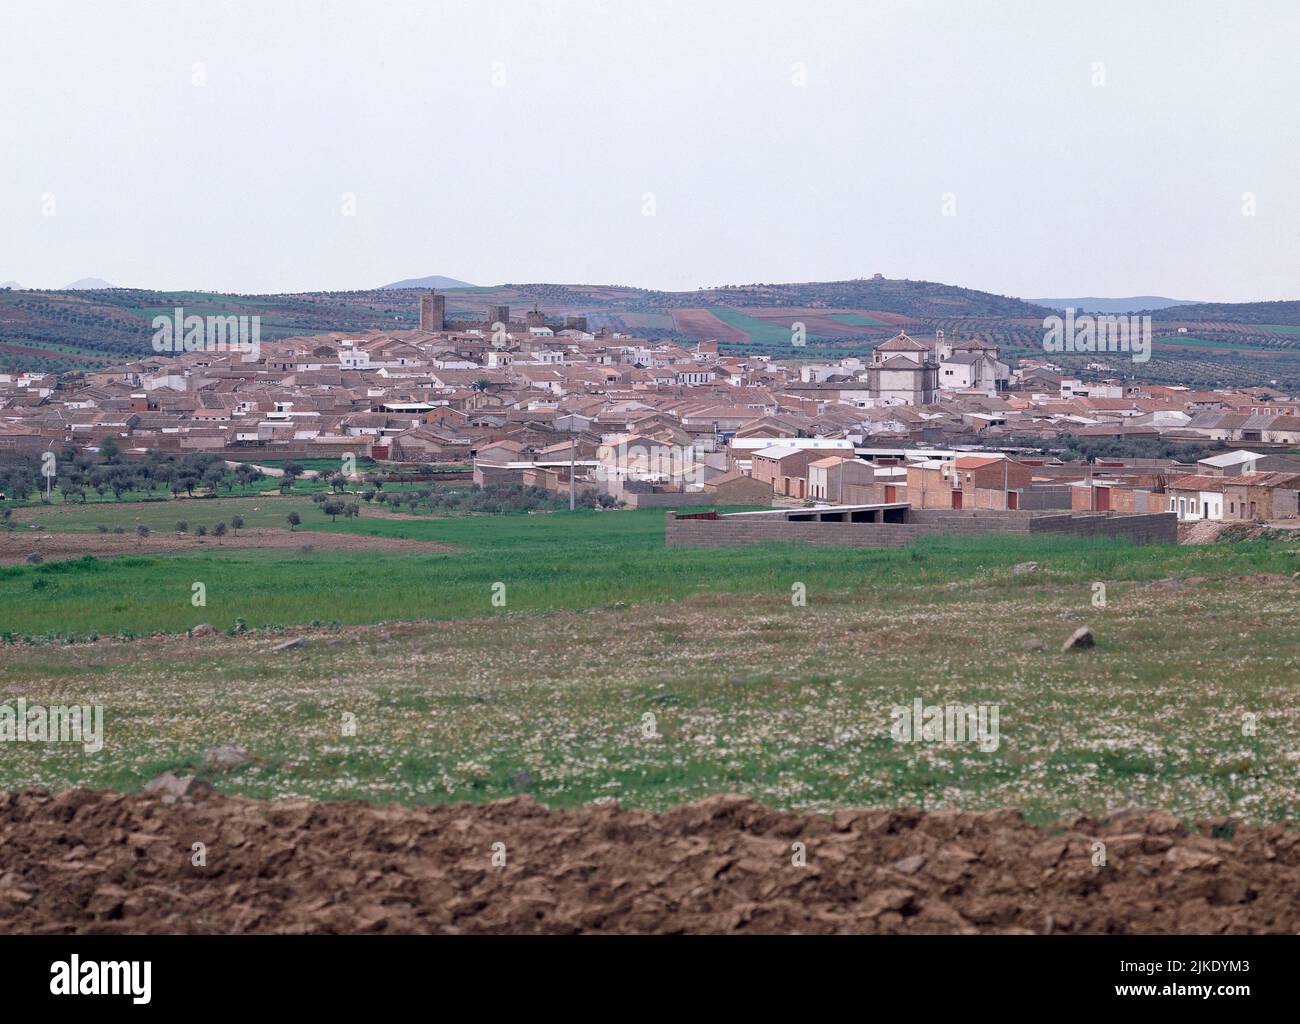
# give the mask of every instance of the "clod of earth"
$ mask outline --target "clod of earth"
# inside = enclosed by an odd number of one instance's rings
[[[1075,630],[1062,646],[1061,651],[1067,651],[1073,649],[1085,649],[1092,648],[1095,644],[1095,639],[1092,630],[1086,625]]]
[[[376,806],[360,801],[268,803],[216,794],[202,784],[166,773],[142,795],[90,790],[0,792],[0,932],[9,933],[424,933],[737,932],[764,933],[1291,933],[1300,931],[1300,833],[1277,825],[1235,828],[1228,839],[1221,821],[1204,821],[1191,831],[1169,813],[1118,812],[1109,819],[1077,817],[1051,832],[1033,827],[1016,811],[926,813],[916,809],[852,809],[825,816],[777,812],[743,796],[723,795],[679,806],[662,815],[607,804],[549,811],[525,796],[485,804]],[[190,854],[195,840],[205,843],[206,864],[195,867]],[[493,843],[509,853],[504,866],[493,865]],[[1106,847],[1105,865],[1094,864],[1097,843]]]

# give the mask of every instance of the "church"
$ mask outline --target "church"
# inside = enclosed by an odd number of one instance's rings
[[[992,396],[1008,387],[1010,367],[998,359],[999,348],[978,340],[948,342],[940,330],[930,342],[917,340],[901,332],[875,348],[866,370],[870,396],[875,405],[929,405],[939,400],[941,390],[979,391]]]

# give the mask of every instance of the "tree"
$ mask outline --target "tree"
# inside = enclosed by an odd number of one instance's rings
[[[207,527],[201,524],[196,527],[194,532],[196,536],[201,537],[206,536],[207,532]]]
[[[296,511],[288,514],[287,519],[290,525],[291,531],[301,523],[301,517]]]
[[[104,459],[105,463],[110,464],[116,460],[120,453],[120,448],[116,439],[110,434],[101,439],[99,446],[99,450]]]
[[[241,463],[235,471],[235,477],[243,489],[245,489],[257,480],[262,479],[264,474],[249,463]]]
[[[226,474],[221,464],[216,463],[204,470],[202,478],[204,484],[212,495],[217,494],[219,488],[224,480]]]
[[[120,501],[126,491],[130,490],[135,483],[135,478],[125,471],[119,471],[116,467],[113,472],[109,474],[108,485],[116,499]]]
[[[138,539],[138,543],[149,536],[150,532],[150,528],[143,524],[141,524],[136,527],[136,532]]]
[[[219,539],[223,538],[227,531],[226,522],[220,521],[215,524],[212,530],[213,535]]]
[[[304,467],[297,463],[290,461],[285,464],[282,469],[283,479],[288,481],[290,488],[294,480],[304,472]]]
[[[339,514],[343,513],[344,509],[344,505],[339,502],[327,501],[322,506],[322,511],[327,515],[331,516],[332,521],[336,522]]]
[[[242,516],[238,515],[234,515],[231,519],[231,527],[237,532],[244,527],[245,522]]]
[[[176,521],[175,529],[178,536],[184,534],[188,529],[188,523],[184,520]]]

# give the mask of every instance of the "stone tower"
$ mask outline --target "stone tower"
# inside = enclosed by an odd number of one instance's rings
[[[445,296],[438,294],[433,289],[421,297],[420,310],[420,330],[425,331],[443,331],[445,327]]]

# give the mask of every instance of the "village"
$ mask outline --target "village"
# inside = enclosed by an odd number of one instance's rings
[[[1205,391],[1067,375],[1047,359],[1024,358],[1012,369],[986,341],[894,336],[863,357],[818,364],[720,353],[716,340],[687,345],[588,329],[585,316],[551,319],[535,308],[518,321],[507,306],[489,306],[481,322],[445,320],[445,296],[431,290],[420,297],[420,329],[349,337],[330,333],[262,343],[255,360],[234,349],[156,354],[69,380],[38,373],[0,374],[0,455],[36,457],[49,450],[97,447],[108,436],[127,459],[147,453],[218,455],[231,466],[300,459],[448,468],[471,472],[477,486],[524,485],[562,494],[593,489],[622,507],[684,509],[696,506],[892,506],[977,513],[1175,514],[1179,523],[1294,521],[1300,508],[1300,405],[1272,388]],[[1063,434],[1080,443],[1117,443],[1130,450],[1170,445],[1215,452],[1190,461],[1150,456],[1074,458],[1054,447]]]

